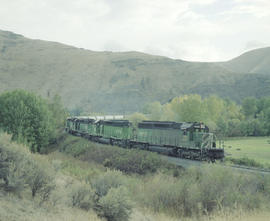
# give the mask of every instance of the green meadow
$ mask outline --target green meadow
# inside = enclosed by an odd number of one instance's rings
[[[226,156],[233,158],[239,159],[240,158],[248,158],[254,160],[259,163],[264,164],[269,164],[270,166],[270,137],[237,137],[235,138],[229,138],[225,140],[225,150]]]

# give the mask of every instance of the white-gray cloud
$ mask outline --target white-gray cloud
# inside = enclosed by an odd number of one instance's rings
[[[205,61],[226,60],[238,55],[248,49],[249,42],[263,42],[263,45],[270,45],[270,0],[157,0],[78,0],[74,1],[68,0],[0,0],[0,29],[14,31],[27,37],[62,42],[68,44],[93,50],[103,50],[120,51],[133,50],[156,54],[180,59]]]

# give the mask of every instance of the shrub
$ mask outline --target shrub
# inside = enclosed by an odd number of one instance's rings
[[[2,167],[0,170],[1,175],[0,176],[4,181],[4,185],[3,183],[2,186],[6,192],[11,192],[15,193],[19,195],[22,190],[23,190],[25,186],[25,182],[24,178],[25,172],[23,168],[18,168],[18,166],[17,164],[13,162],[9,162],[7,167],[5,168]]]
[[[132,204],[129,198],[127,191],[125,187],[121,186],[121,187],[109,189],[108,193],[99,200],[98,205],[99,206],[98,213],[101,217],[105,217],[108,221],[127,221],[131,213],[132,208]]]
[[[71,192],[70,191],[71,204],[73,207],[77,207],[85,210],[89,210],[89,209],[94,207],[95,199],[95,193],[91,187],[89,185],[85,184],[78,183],[73,186]]]
[[[1,186],[5,191],[17,193],[19,194],[25,187],[26,183],[27,171],[27,165],[30,159],[29,159],[27,151],[23,150],[20,149],[15,143],[12,147],[7,138],[9,136],[1,135],[0,136],[1,141],[0,144],[0,179],[2,182]]]
[[[132,206],[131,202],[129,198],[127,190],[125,186],[126,182],[125,178],[120,171],[108,171],[104,174],[99,176],[91,181],[91,185],[94,190],[96,195],[95,204],[94,208],[101,217],[105,217],[109,221],[117,221],[115,220],[123,221],[127,220],[131,212]]]
[[[147,174],[145,173],[150,172],[152,173],[156,172],[158,168],[161,168],[163,162],[165,164],[161,159],[157,154],[139,150],[131,149],[133,150],[123,150],[123,153],[113,157],[111,160],[111,164],[110,167],[113,168],[120,170],[126,173],[130,173]]]
[[[169,163],[164,160],[162,160],[161,156],[157,154],[152,152],[135,149],[126,149],[115,146],[104,145],[92,142],[86,139],[78,137],[67,136],[64,142],[60,146],[60,151],[64,152],[80,159],[84,161],[92,161],[104,165],[104,166],[112,169],[116,169],[129,174],[134,173],[143,174],[156,172],[158,169],[163,168],[169,167]]]
[[[178,178],[161,174],[156,175],[148,180],[144,185],[136,198],[146,206],[157,212],[166,212],[178,216],[185,216],[200,215],[203,213],[210,213],[216,210],[223,209],[227,209],[231,210],[240,208],[248,210],[251,210],[263,207],[267,201],[269,203],[270,191],[269,179],[251,174],[243,174],[235,172],[231,169],[215,166],[204,166],[201,168],[197,168],[189,169]]]
[[[89,141],[85,139],[69,135],[69,136],[64,137],[63,141],[60,143],[59,147],[59,151],[62,152],[66,153],[75,157],[79,156],[85,153],[86,151],[89,147]]]
[[[68,136],[64,143],[60,147],[60,151],[70,154],[75,157],[79,157],[81,160],[88,161],[93,161],[100,164],[110,168],[119,170],[129,174],[134,173],[143,174],[156,172],[160,168],[169,166],[167,162],[161,159],[161,158],[158,154],[146,151],[135,149],[125,149],[115,146],[103,145],[96,143],[94,143],[82,138]]]
[[[30,188],[33,197],[35,197],[37,193],[40,195],[40,203],[41,203],[47,200],[49,196],[51,191],[54,187],[54,179],[53,172],[50,168],[49,164],[45,162],[41,159],[36,156],[30,154],[26,147],[15,144],[10,142],[4,135],[0,135],[0,181],[2,182],[2,186],[5,191],[11,191],[9,192],[19,193],[26,188]]]
[[[28,173],[28,175],[26,181],[30,188],[31,189],[32,197],[36,197],[36,194],[40,194],[41,198],[42,201],[46,201],[48,198],[50,193],[54,187],[54,178],[52,174],[52,172],[48,166],[48,164],[45,164],[41,161],[37,161],[33,160],[29,162]]]
[[[145,206],[152,208],[156,212],[166,212],[172,215],[179,216],[190,215],[192,210],[194,210],[194,206],[196,208],[197,203],[197,199],[194,200],[195,205],[191,202],[190,198],[193,197],[194,199],[197,195],[193,187],[194,185],[189,177],[186,177],[185,180],[179,180],[173,177],[162,174],[157,174],[147,182],[143,188],[142,193],[137,200],[141,201]]]
[[[117,188],[124,185],[125,183],[125,178],[120,171],[109,171],[99,176],[93,180],[92,179],[91,184],[92,188],[94,188],[97,195],[100,198],[106,195],[111,188]]]

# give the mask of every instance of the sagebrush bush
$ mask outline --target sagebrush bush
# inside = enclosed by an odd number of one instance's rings
[[[109,221],[123,221],[128,220],[130,214],[132,209],[132,204],[126,188],[127,183],[126,177],[119,171],[107,171],[107,172],[97,177],[91,181],[91,187],[95,190],[96,198],[94,208],[101,217],[105,217]]]
[[[78,183],[71,187],[71,191],[70,194],[71,204],[73,207],[77,207],[85,210],[89,210],[90,208],[94,208],[95,201],[96,197],[94,190],[92,189],[90,185],[86,184]]]
[[[128,193],[126,188],[122,186],[121,186],[117,188],[110,188],[108,192],[105,196],[101,197],[99,201],[98,202],[98,213],[101,217],[105,217],[108,221],[126,221],[128,220],[132,210],[132,204],[129,198]]]
[[[94,189],[98,197],[100,198],[106,195],[111,188],[117,188],[124,185],[126,181],[124,176],[123,175],[120,171],[109,171],[105,173],[92,180],[91,183],[92,188]]]
[[[178,178],[176,178],[162,174],[157,174],[144,183],[137,197],[136,195],[136,200],[141,202],[146,206],[157,212],[165,212],[179,216],[185,216],[198,215],[211,212],[222,209],[234,209],[241,208],[247,210],[251,210],[263,207],[270,201],[270,184],[269,178],[251,174],[242,173],[237,173],[230,169],[216,166],[203,166],[205,167],[189,169]]]
[[[37,193],[39,193],[41,202],[47,201],[51,191],[54,187],[54,178],[53,173],[48,163],[44,163],[44,161],[30,153],[27,147],[10,142],[9,136],[5,135],[0,135],[0,179],[1,187],[6,191],[17,193],[19,193],[26,188],[30,188],[33,197],[35,197]]]
[[[96,143],[91,142],[87,139],[69,136],[65,141],[60,147],[60,151],[70,154],[75,157],[79,157],[81,160],[88,161],[92,161],[103,165],[107,167],[112,169],[116,169],[129,174],[132,173],[137,173],[142,175],[148,173],[155,173],[158,169],[168,167],[168,163],[162,159],[158,154],[146,151],[135,149],[126,149],[115,146],[103,145]]]
[[[47,200],[49,196],[51,191],[53,190],[55,186],[54,181],[54,177],[52,168],[50,168],[48,163],[45,163],[41,160],[35,159],[37,160],[32,160],[29,162],[28,173],[26,180],[26,182],[29,186],[31,190],[32,196],[33,197],[35,197],[37,193],[38,194],[40,195],[42,201],[46,201]]]
[[[120,154],[112,158],[110,167],[113,168],[120,170],[126,173],[132,173],[145,174],[149,172],[153,173],[166,164],[166,162],[161,160],[160,156],[157,155],[157,154],[139,150],[133,149],[131,150],[123,150],[123,154]]]
[[[69,135],[65,136],[64,136],[62,141],[59,146],[59,151],[62,152],[69,154],[75,157],[76,157],[85,153],[85,151],[89,148],[91,143],[88,142],[88,140],[81,138]]]
[[[19,146],[15,144],[11,146],[9,138],[9,136],[1,134],[0,137],[0,179],[2,182],[1,186],[5,191],[17,193],[19,194],[25,187],[26,183],[26,179],[28,174],[27,168],[28,170],[28,164],[30,160],[28,151],[19,147]]]
[[[17,164],[13,162],[9,162],[5,169],[4,168],[0,166],[0,178],[2,178],[4,182],[2,185],[2,186],[6,192],[11,192],[15,193],[19,195],[22,190],[24,189],[25,185],[25,172],[23,168],[19,167],[18,166]]]
[[[195,207],[196,210],[197,199],[194,198],[199,196],[193,191],[194,189],[193,184],[189,178],[181,181],[171,176],[166,175],[162,174],[157,174],[152,178],[148,180],[145,184],[140,185],[144,185],[139,192],[138,196],[135,196],[136,199],[141,202],[146,206],[153,209],[156,212],[166,212],[178,216],[188,215],[192,213]],[[190,191],[192,191],[194,195],[192,196],[194,200],[195,206],[190,200]]]

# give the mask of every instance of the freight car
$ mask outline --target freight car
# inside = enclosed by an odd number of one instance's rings
[[[196,160],[207,160],[213,161],[224,158],[224,148],[216,148],[216,138],[214,134],[209,132],[209,128],[202,123],[192,122],[180,122],[182,123],[159,121],[146,121],[140,122],[136,128],[132,127],[132,125],[128,120],[111,118],[111,119],[92,117],[73,117],[67,119],[66,126],[66,130],[70,133],[86,137],[93,141],[108,144],[121,146],[127,148],[138,148],[172,156],[182,158],[186,158]]]

